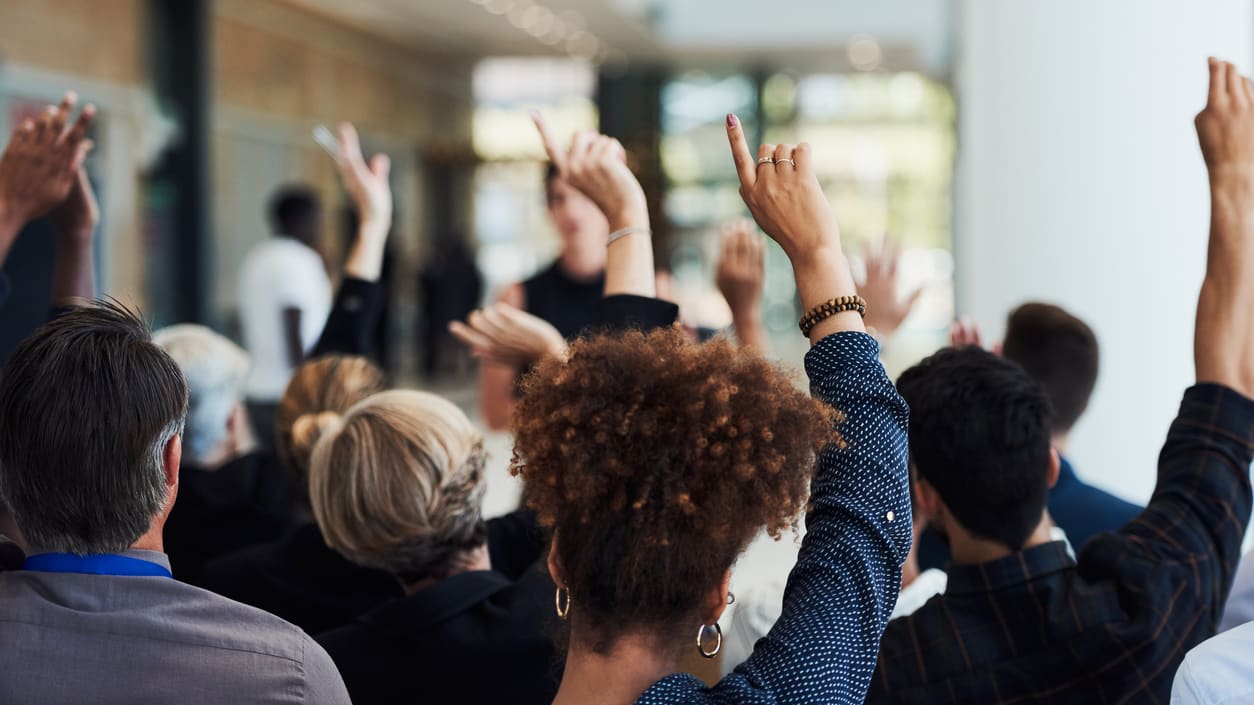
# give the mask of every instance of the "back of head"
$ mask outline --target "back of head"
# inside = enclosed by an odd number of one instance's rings
[[[1052,426],[1054,432],[1065,433],[1071,429],[1086,409],[1097,379],[1099,364],[1099,349],[1096,337],[1088,325],[1059,307],[1041,303],[1026,303],[1009,314],[1002,355],[1017,363],[1042,386],[1053,407]]]
[[[321,213],[320,201],[314,189],[304,185],[289,185],[281,188],[272,196],[269,207],[271,226],[275,233],[299,238],[312,230],[316,225]]]
[[[339,417],[347,412],[352,406],[370,396],[387,388],[384,373],[365,357],[332,355],[321,357],[302,364],[294,373],[280,401],[276,414],[275,448],[285,467],[295,474],[302,492],[307,491],[311,456],[314,446],[327,428],[338,423]]]
[[[976,536],[998,542],[1014,550],[1020,549],[1041,521],[1048,490],[1050,458],[1049,403],[1039,385],[1015,364],[976,347],[943,349],[902,374],[896,386],[910,407],[909,442],[912,462],[918,475],[936,490],[958,522]]]
[[[186,430],[184,437],[184,458],[200,464],[219,447],[227,437],[229,420],[242,399],[244,385],[249,371],[250,361],[245,351],[226,338],[204,326],[192,324],[180,324],[161,329],[152,335],[154,342],[163,348],[179,366],[186,380],[189,392],[189,401]]]
[[[309,492],[314,513],[327,544],[359,564],[390,571],[407,582],[446,575],[467,552],[484,544],[487,535],[481,515],[484,456],[481,436],[457,406],[435,395],[414,391],[388,391],[373,396],[351,408],[341,422],[329,426],[313,452]]]
[[[528,379],[518,409],[513,471],[525,480],[528,503],[537,511],[540,524],[554,529],[554,552],[571,595],[572,618],[585,632],[607,641],[629,632],[666,632],[689,629],[706,599],[750,539],[765,527],[773,536],[790,527],[803,507],[818,451],[833,439],[834,412],[796,388],[789,374],[760,357],[719,340],[702,345],[687,342],[680,330],[665,330],[583,340],[573,343],[569,361],[545,360]]]
[[[162,455],[167,442],[181,432],[187,406],[188,391],[177,364],[151,340],[146,323],[118,304],[104,302],[72,310],[44,325],[16,348],[0,380],[0,488],[29,544],[38,550],[81,554],[118,552],[128,548],[149,529],[152,521],[165,507],[167,491]]]

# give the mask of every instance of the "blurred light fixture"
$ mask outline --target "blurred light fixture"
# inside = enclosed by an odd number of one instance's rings
[[[847,49],[847,54],[851,64],[858,71],[873,71],[881,66],[883,58],[883,52],[878,42],[872,37],[868,35],[856,35],[851,39]]]
[[[514,4],[514,0],[487,0],[483,6],[490,13],[498,15],[503,15],[507,13]]]
[[[627,64],[626,54],[621,51],[607,46],[596,36],[587,29],[586,18],[578,11],[566,10],[559,13],[533,0],[468,0],[471,4],[480,6],[493,15],[504,15],[511,25],[525,32],[545,45],[562,48],[572,58],[593,62],[617,71],[624,71]]]
[[[552,29],[556,21],[555,15],[547,8],[537,5],[533,5],[528,11],[524,19],[524,29],[534,37],[541,39],[547,35]]]
[[[525,23],[528,12],[535,7],[534,3],[529,0],[517,0],[509,10],[507,14],[507,20],[515,27],[521,29],[525,29]]]

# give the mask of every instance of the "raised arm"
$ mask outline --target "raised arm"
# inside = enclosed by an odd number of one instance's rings
[[[78,172],[93,144],[85,136],[95,114],[95,107],[88,104],[71,126],[69,121],[78,97],[69,91],[58,106],[51,106],[36,120],[26,119],[14,132],[0,160],[0,266],[4,262],[8,252],[21,229],[32,220],[42,217],[66,200],[78,178]]]
[[[340,157],[335,161],[342,183],[349,194],[358,215],[358,228],[345,262],[345,273],[323,331],[310,357],[332,354],[343,354],[373,356],[371,348],[382,305],[379,281],[388,234],[391,228],[393,204],[389,181],[390,159],[384,154],[377,154],[367,163],[362,154],[358,135],[353,125],[344,122],[339,129]]]
[[[762,303],[765,275],[765,243],[752,222],[746,219],[740,219],[723,225],[721,250],[716,272],[716,285],[728,304],[732,314],[732,324],[735,335],[741,345],[754,348],[763,354],[768,352],[769,345],[762,317]]]
[[[882,343],[891,338],[904,322],[914,307],[922,293],[922,288],[917,288],[905,296],[900,295],[898,275],[902,253],[899,244],[886,234],[876,245],[864,245],[863,251],[866,276],[857,283],[858,292],[869,301],[874,301],[876,305],[868,308],[865,321],[869,331]]]
[[[1231,64],[1213,59],[1209,63],[1210,87],[1207,105],[1197,117],[1196,125],[1202,152],[1208,169],[1211,193],[1211,221],[1206,273],[1199,298],[1195,336],[1195,360],[1198,383],[1214,383],[1236,390],[1248,398],[1254,398],[1254,304],[1254,86]]]
[[[812,485],[806,537],[788,582],[780,619],[747,660],[716,688],[736,692],[748,689],[770,692],[763,702],[863,703],[873,670],[880,639],[897,597],[901,566],[910,548],[911,526],[907,471],[907,409],[878,362],[878,345],[866,334],[859,313],[844,311],[814,326],[806,366],[815,395],[843,412],[846,419],[837,427],[842,439],[822,453]],[[802,302],[807,310],[833,298],[855,294],[854,281],[841,248],[837,225],[813,171],[809,145],[762,145],[759,162],[750,155],[738,119],[728,116],[728,134],[745,201],[761,228],[779,243],[792,261]]]
[[[83,167],[79,167],[74,183],[66,199],[53,210],[49,216],[57,233],[56,253],[54,263],[52,291],[52,302],[54,307],[77,305],[95,297],[94,261],[93,250],[95,232],[99,222],[99,207],[90,182]]]
[[[652,241],[647,203],[642,187],[626,163],[626,152],[618,140],[590,131],[576,133],[569,149],[564,151],[558,145],[542,116],[533,112],[532,116],[539,131],[549,158],[566,180],[592,200],[605,215],[609,223],[611,234],[607,252],[605,296],[630,295],[652,298],[656,296]]]
[[[740,182],[740,193],[758,225],[782,247],[793,266],[798,291],[803,309],[808,311],[831,299],[857,294],[853,277],[841,246],[837,224],[813,169],[813,154],[809,144],[760,145],[757,160],[750,151],[740,121],[735,115],[728,115],[727,131],[733,158]],[[809,338],[812,345],[833,333],[844,331],[866,332],[863,319],[857,312],[847,311],[827,318],[812,329]]]

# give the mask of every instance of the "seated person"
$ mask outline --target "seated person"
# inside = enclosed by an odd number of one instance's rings
[[[557,688],[556,652],[550,635],[556,622],[552,612],[553,583],[542,567],[544,540],[531,512],[523,511],[485,522],[482,517],[484,449],[481,436],[455,404],[417,390],[379,393],[353,406],[340,422],[330,423],[314,451],[309,485],[313,510],[329,546],[355,562],[391,574],[408,596],[392,600],[317,638],[336,662],[356,705],[396,702],[397,693],[411,693],[425,702],[455,702],[470,705],[508,702],[523,705],[549,705]]]
[[[1050,489],[1047,505],[1051,519],[1064,530],[1075,547],[1082,547],[1095,535],[1120,528],[1132,520],[1143,508],[1086,483],[1079,477],[1066,457],[1069,433],[1086,409],[1098,375],[1099,348],[1096,337],[1086,323],[1059,307],[1041,303],[1026,303],[1009,314],[1001,355],[1019,365],[1042,386],[1051,404],[1051,443],[1061,456],[1058,482]],[[921,538],[920,561],[925,567],[940,567],[951,558],[948,548],[934,531],[926,531]],[[959,323],[956,344],[979,343],[978,331]]]
[[[189,386],[190,398],[180,479],[179,501],[166,523],[164,538],[176,578],[197,585],[201,569],[208,560],[254,545],[278,540],[291,523],[295,489],[290,475],[283,470],[272,452],[255,449],[242,395],[249,365],[248,355],[232,342],[203,326],[179,323],[156,332],[153,339],[177,362]]]
[[[341,678],[325,651],[297,628],[271,615],[172,579],[169,561],[163,551],[162,530],[177,495],[188,391],[177,364],[151,340],[145,324],[135,314],[110,302],[68,311],[38,330],[15,350],[0,382],[0,486],[30,547],[22,570],[0,572],[0,649],[6,665],[0,672],[0,702],[29,704],[79,702],[137,705],[177,702],[290,702],[297,693],[304,703],[349,703]]]
[[[401,587],[389,573],[357,565],[327,546],[310,510],[308,488],[311,451],[325,426],[332,423],[358,402],[386,388],[382,371],[362,357],[325,356],[299,366],[278,407],[276,449],[281,464],[292,477],[297,490],[295,526],[277,541],[254,546],[208,562],[201,574],[201,584],[212,591],[277,615],[314,634],[334,628],[388,600],[402,595]]]
[[[1207,272],[1199,297],[1195,337],[1196,385],[1188,389],[1160,454],[1158,484],[1149,506],[1123,529],[1092,538],[1073,561],[1046,532],[1046,490],[1059,476],[1059,457],[1051,447],[1050,406],[1042,390],[1018,366],[975,347],[943,350],[901,376],[898,387],[911,407],[910,443],[919,499],[916,509],[948,538],[953,554],[946,591],[911,616],[888,624],[867,702],[1165,702],[1171,693],[1172,679],[1186,651],[1214,633],[1251,512],[1250,462],[1254,455],[1254,288],[1253,194],[1248,176],[1254,169],[1254,91],[1230,64],[1212,61],[1210,99],[1197,124],[1212,189],[1212,222]]]

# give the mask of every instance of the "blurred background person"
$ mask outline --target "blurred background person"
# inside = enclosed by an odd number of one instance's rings
[[[545,172],[545,194],[548,217],[562,244],[558,258],[527,280],[507,286],[498,297],[498,301],[527,312],[549,323],[566,339],[573,338],[596,320],[595,312],[605,288],[604,276],[606,241],[610,233],[607,220],[594,203],[567,182],[551,163]],[[491,430],[506,429],[516,401],[518,376],[525,370],[488,362],[481,367],[479,393],[482,418]]]
[[[279,539],[291,522],[295,490],[291,476],[282,469],[272,451],[257,448],[244,404],[243,391],[250,367],[248,355],[232,342],[202,325],[180,324],[154,332],[154,339],[180,367],[189,388],[189,404],[180,474],[179,502],[165,523],[165,546],[177,579],[197,585],[202,566],[210,560],[243,548]]]
[[[275,409],[292,372],[313,347],[321,332],[330,309],[332,292],[324,261],[316,248],[321,240],[323,221],[322,207],[316,194],[306,186],[287,186],[272,196],[270,215],[274,236],[251,249],[240,268],[238,289],[243,336],[253,364],[245,387],[249,408],[259,440],[264,447],[273,447]]]

